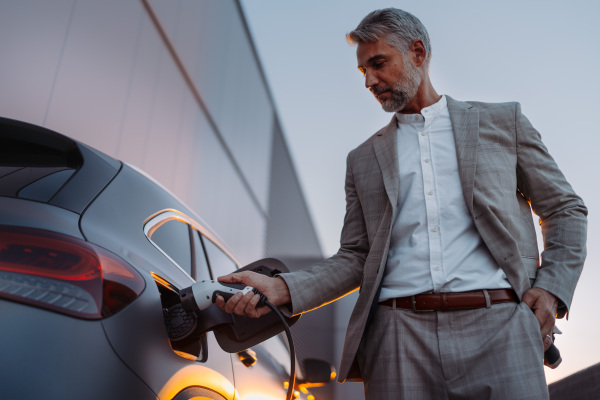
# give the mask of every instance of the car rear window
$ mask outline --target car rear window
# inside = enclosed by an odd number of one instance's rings
[[[15,197],[44,202],[48,202],[60,189],[68,180],[76,170],[72,168],[62,167],[0,167],[0,196]]]

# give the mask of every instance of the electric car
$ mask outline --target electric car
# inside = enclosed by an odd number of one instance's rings
[[[240,267],[234,256],[194,213],[151,178],[132,166],[114,159],[86,145],[50,130],[22,122],[0,118],[0,337],[0,398],[7,400],[36,399],[152,399],[169,400],[202,399],[253,400],[284,399],[290,366],[289,346],[279,329],[255,319],[248,325],[238,317],[223,312],[213,305],[203,314],[192,315],[181,310],[179,291],[197,281],[215,279]],[[295,398],[315,399],[306,388],[330,381],[332,373],[329,363],[308,359],[309,368],[299,369]],[[238,338],[249,333],[255,338]]]

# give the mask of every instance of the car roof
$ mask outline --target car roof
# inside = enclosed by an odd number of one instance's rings
[[[120,162],[80,142],[46,128],[23,122],[0,117],[0,196],[20,198],[51,204],[80,214],[93,200],[118,172],[121,167]]]

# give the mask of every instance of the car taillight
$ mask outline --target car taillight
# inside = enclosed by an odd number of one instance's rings
[[[144,289],[145,283],[139,273],[117,256],[97,246],[76,238],[52,232],[28,228],[0,226],[0,297],[84,319],[101,319],[114,314],[133,301]]]

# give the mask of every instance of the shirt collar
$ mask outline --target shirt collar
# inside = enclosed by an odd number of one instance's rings
[[[396,113],[396,119],[398,124],[408,124],[412,123],[423,122],[426,118],[430,118],[437,115],[442,111],[447,108],[447,103],[446,96],[442,95],[439,101],[429,106],[422,109],[421,113],[413,114]]]

